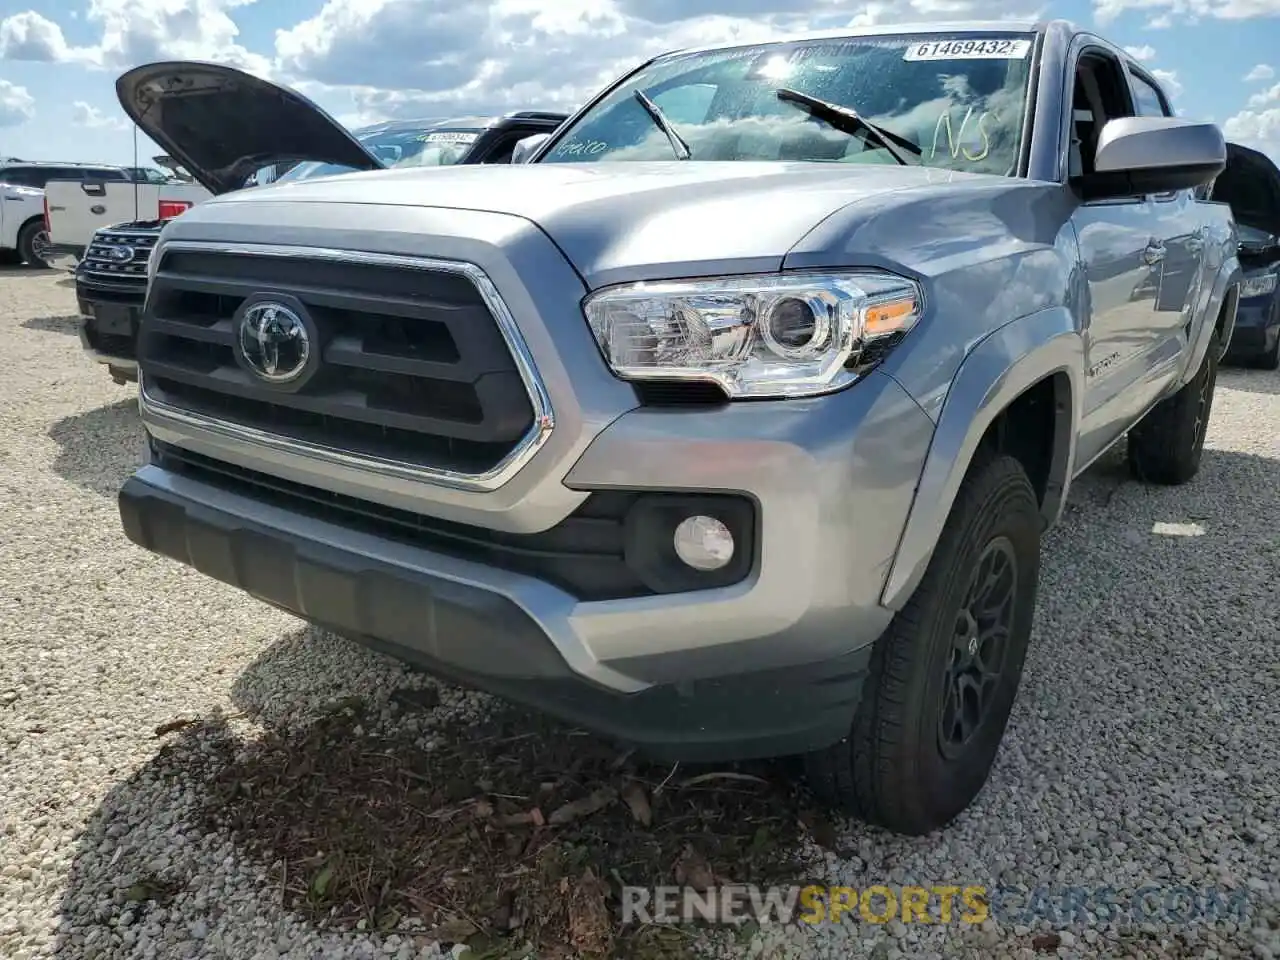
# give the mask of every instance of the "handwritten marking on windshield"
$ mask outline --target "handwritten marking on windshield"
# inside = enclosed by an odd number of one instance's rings
[[[609,149],[609,145],[606,141],[592,140],[583,141],[571,140],[557,147],[555,154],[563,156],[574,156],[597,155]]]
[[[940,133],[945,129],[947,145],[946,150],[953,161],[962,157],[969,162],[980,162],[989,156],[991,148],[990,134],[985,125],[989,118],[995,124],[1000,124],[1000,117],[993,111],[983,111],[977,115],[975,126],[982,142],[981,150],[971,151],[965,144],[966,134],[975,115],[973,108],[969,106],[957,134],[953,128],[951,110],[944,111],[936,122],[930,156],[933,160],[938,154]]]

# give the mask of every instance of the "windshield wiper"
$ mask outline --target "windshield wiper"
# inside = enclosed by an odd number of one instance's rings
[[[691,151],[688,145],[675,129],[657,104],[641,90],[637,89],[634,93],[634,97],[641,105],[657,127],[662,131],[667,138],[677,159],[682,160],[691,160]]]
[[[793,89],[779,88],[774,92],[780,101],[794,105],[805,110],[811,115],[846,133],[860,137],[864,142],[873,141],[885,149],[902,165],[909,165],[913,163],[912,157],[921,157],[921,148],[911,141],[864,118],[854,109],[817,98]]]

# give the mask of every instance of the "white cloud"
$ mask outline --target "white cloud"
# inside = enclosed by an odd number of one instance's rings
[[[1177,99],[1183,91],[1184,87],[1179,81],[1176,71],[1160,69],[1154,69],[1150,72],[1159,82],[1171,99]]]
[[[1140,61],[1149,61],[1154,58],[1156,52],[1154,48],[1149,45],[1141,46],[1125,46],[1124,49],[1131,56]]]
[[[0,78],[0,127],[17,126],[34,117],[34,100],[27,89]]]
[[[68,43],[60,26],[34,11],[20,12],[0,21],[0,59],[54,62],[79,62],[118,71],[144,62],[165,59],[200,59],[221,62],[262,74],[270,68],[267,58],[251,53],[237,42],[239,31],[229,11],[255,0],[91,0],[84,19],[101,31],[96,43],[78,48]]]
[[[1279,83],[1257,94],[1252,95],[1249,99],[1248,104],[1250,108],[1261,108],[1271,103],[1280,102],[1280,83]]]
[[[1153,14],[1147,25],[1151,29],[1169,28],[1175,19],[1193,24],[1199,18],[1211,18],[1225,20],[1242,20],[1275,16],[1280,13],[1280,0],[1094,0],[1095,19],[1101,24],[1109,23],[1125,11],[1147,11]]]
[[[48,62],[70,62],[92,60],[92,51],[71,47],[67,42],[60,26],[35,11],[24,11],[0,21],[0,60],[14,60]]]
[[[72,105],[72,121],[77,125],[97,129],[117,130],[128,129],[130,124],[121,118],[106,115],[100,110],[83,101],[75,101]]]
[[[1245,110],[1229,118],[1223,126],[1223,131],[1227,138],[1256,148],[1270,155],[1273,159],[1280,158],[1280,107],[1257,111]]]
[[[1244,82],[1257,82],[1266,81],[1274,78],[1275,74],[1274,68],[1266,64],[1258,64],[1243,77]]]

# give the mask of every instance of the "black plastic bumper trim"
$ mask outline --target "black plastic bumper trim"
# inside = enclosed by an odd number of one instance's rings
[[[572,671],[543,629],[518,605],[494,592],[386,562],[232,515],[134,478],[127,480],[117,500],[127,538],[148,550],[178,561],[287,611],[443,677],[540,710],[603,735],[638,746],[654,757],[671,760],[714,761],[785,755],[828,746],[846,735],[869,663],[870,647],[820,663],[655,686],[634,694],[612,692]]]

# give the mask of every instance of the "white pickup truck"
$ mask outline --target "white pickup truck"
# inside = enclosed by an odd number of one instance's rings
[[[211,196],[210,191],[200,184],[183,182],[175,179],[144,180],[140,178],[132,181],[96,181],[51,179],[45,186],[48,211],[48,228],[51,253],[56,256],[68,256],[79,261],[99,228],[123,222],[160,221],[170,219]]]
[[[0,259],[16,262],[25,262],[32,267],[48,267],[51,249],[45,204],[45,187],[51,180],[63,181],[79,189],[79,185],[117,183],[124,187],[129,176],[125,168],[97,165],[6,160],[0,162]]]

